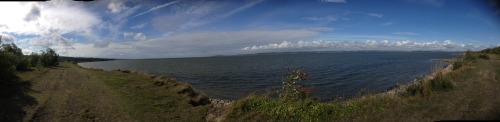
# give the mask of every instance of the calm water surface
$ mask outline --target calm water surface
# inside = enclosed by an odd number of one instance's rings
[[[447,64],[432,61],[435,59],[450,58],[457,57],[457,53],[447,52],[302,52],[300,53],[278,53],[247,55],[192,58],[152,59],[128,60],[120,60],[96,62],[79,63],[82,67],[109,70],[121,69],[141,71],[156,75],[162,75],[171,77],[175,77],[178,81],[190,83],[197,89],[201,90],[212,98],[231,99],[236,99],[244,96],[252,92],[262,93],[265,92],[275,92],[281,88],[281,77],[286,73],[287,69],[292,69],[299,68],[305,70],[311,78],[303,84],[313,87],[315,93],[315,97],[322,99],[329,99],[339,97],[347,97],[355,95],[360,92],[378,92],[383,91],[399,83],[406,83],[418,77],[429,73],[433,67],[437,66],[441,67]]]

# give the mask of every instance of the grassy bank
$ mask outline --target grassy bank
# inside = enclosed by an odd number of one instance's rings
[[[280,99],[272,99],[267,96],[258,96],[252,95],[237,101],[230,110],[226,111],[225,117],[225,121],[333,121],[425,121],[446,120],[469,119],[500,119],[500,97],[497,95],[500,91],[500,64],[499,55],[495,53],[484,53],[466,52],[464,59],[455,59],[450,61],[454,66],[439,70],[431,75],[416,82],[404,85],[395,90],[383,93],[362,95],[347,100],[324,102],[311,99],[304,99],[292,101],[287,101]]]
[[[200,93],[194,91],[188,84],[178,83],[173,79],[162,77],[155,77],[144,74],[127,71],[105,71],[93,69],[86,69],[70,63],[61,62],[57,67],[43,68],[36,69],[32,71],[17,73],[21,80],[32,84],[30,94],[35,100],[35,104],[25,107],[26,114],[23,119],[25,121],[204,121],[209,102],[207,97]]]

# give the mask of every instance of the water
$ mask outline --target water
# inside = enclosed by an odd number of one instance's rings
[[[110,70],[121,69],[142,71],[155,75],[162,75],[176,78],[179,82],[186,82],[205,93],[211,98],[230,99],[234,100],[253,92],[261,93],[270,92],[275,92],[281,88],[281,77],[286,73],[287,69],[294,69],[299,68],[305,70],[309,75],[310,79],[303,84],[314,88],[314,96],[323,99],[330,99],[340,97],[347,97],[355,95],[361,92],[378,92],[386,90],[398,83],[406,83],[418,77],[429,73],[433,67],[437,66],[441,67],[447,64],[432,61],[436,59],[451,58],[456,57],[456,53],[446,52],[302,52],[300,53],[277,53],[231,56],[227,56],[192,58],[154,59],[126,60],[121,60],[79,63],[83,67]]]

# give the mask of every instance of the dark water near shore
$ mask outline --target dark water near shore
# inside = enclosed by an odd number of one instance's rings
[[[197,89],[202,91],[212,98],[229,99],[236,99],[244,96],[252,92],[275,92],[281,88],[281,78],[286,72],[288,68],[292,69],[299,68],[304,70],[309,74],[310,79],[304,83],[314,89],[316,97],[323,99],[329,99],[339,97],[349,97],[361,92],[377,92],[384,91],[398,83],[405,83],[421,76],[429,73],[433,67],[444,67],[446,63],[435,62],[434,59],[451,58],[455,57],[460,53],[446,52],[303,52],[299,53],[277,53],[231,56],[227,56],[192,58],[154,59],[126,60],[121,60],[79,63],[82,67],[110,70],[120,69],[141,71],[156,75],[162,75],[174,77],[179,81],[189,83]]]

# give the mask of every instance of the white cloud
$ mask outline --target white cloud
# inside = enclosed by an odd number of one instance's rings
[[[38,7],[37,6],[33,6],[30,11],[26,16],[24,19],[26,21],[32,21],[37,20],[40,16],[40,11]]]
[[[469,49],[474,50],[478,50],[482,47],[469,44],[458,44],[450,40],[446,40],[441,44],[436,41],[424,42],[419,42],[407,40],[395,41],[381,40],[383,41],[368,40],[364,42],[354,41],[343,41],[339,42],[335,41],[324,41],[320,40],[318,41],[299,41],[295,43],[287,41],[284,41],[280,43],[274,43],[262,45],[258,45],[248,46],[241,48],[241,50],[248,51],[264,51],[281,50],[296,51],[319,50],[328,51],[351,50],[436,50],[457,51],[461,51]]]
[[[376,17],[380,18],[383,17],[383,14],[373,13],[367,13],[368,16]]]
[[[147,39],[147,37],[142,33],[137,33],[134,37],[135,40],[140,41],[146,41]]]
[[[17,45],[23,45],[22,48],[29,48],[28,50],[46,47],[56,48],[59,53],[64,53],[68,50],[73,49],[72,45],[75,41],[73,39],[61,36],[70,33],[81,33],[92,32],[93,28],[101,24],[101,19],[92,12],[87,10],[86,7],[78,2],[70,1],[57,1],[43,2],[35,2],[19,3],[9,2],[0,4],[0,15],[4,16],[0,21],[0,33],[7,33],[22,36],[29,36],[29,38],[25,38],[18,41]],[[30,48],[35,45],[37,47]]]
[[[124,38],[132,38],[137,41],[146,41],[147,39],[146,35],[143,33],[138,33],[128,32],[124,32],[123,35]]]
[[[387,22],[380,25],[384,26],[389,26],[394,24],[394,22]]]
[[[138,24],[131,27],[129,28],[136,29],[140,29],[145,27],[146,25],[146,23],[140,23],[142,24]]]
[[[124,10],[128,9],[128,7],[124,5],[123,1],[119,0],[113,0],[115,1],[111,1],[108,5],[107,8],[111,10],[109,11],[114,14],[119,13]]]
[[[318,0],[322,2],[327,2],[340,3],[346,3],[346,0]]]
[[[66,55],[79,56],[96,57],[129,58],[154,58],[177,57],[209,56],[214,55],[227,55],[245,53],[244,51],[240,50],[240,47],[252,44],[257,44],[276,43],[282,40],[304,40],[318,35],[318,32],[306,29],[293,29],[289,30],[263,30],[241,31],[208,32],[200,32],[171,35],[164,37],[148,39],[146,38],[147,41],[131,41],[119,43],[115,42],[110,42],[108,48],[98,48],[88,44],[78,44],[72,45],[79,50],[70,50]],[[123,33],[124,36],[131,37],[131,35],[140,37],[141,34],[131,33]]]
[[[9,34],[0,33],[0,37],[1,35],[0,40],[0,44],[6,42],[14,42],[14,44],[16,40],[15,37]]]
[[[29,38],[25,38],[18,41],[24,46],[22,47],[28,47],[26,44],[26,43],[32,46],[36,46],[37,48],[32,47],[32,49],[38,49],[36,50],[32,50],[34,51],[43,50],[41,49],[48,48],[53,48],[57,50],[59,54],[60,53],[63,54],[67,53],[68,50],[75,49],[73,46],[73,45],[75,42],[75,40],[70,38],[66,38],[61,35],[60,35],[57,33],[53,33],[49,34],[43,35],[39,37]]]
[[[56,29],[63,33],[67,33],[77,31],[81,31],[92,27],[96,25],[100,22],[100,19],[95,15],[77,4],[75,5],[64,4],[59,2],[48,2],[46,3],[34,3],[30,4],[12,3],[4,3],[0,4],[0,15],[5,16],[0,21],[0,25],[5,25],[7,28],[0,28],[0,32],[9,32],[19,34],[28,34],[39,35],[51,29]],[[31,8],[34,6],[40,6],[39,10]],[[30,20],[37,19],[37,21],[22,21],[27,19]]]
[[[128,38],[133,36],[135,34],[131,32],[124,32],[123,34],[124,38]]]
[[[373,17],[382,18],[383,16],[383,14],[377,13],[369,13],[365,12],[353,11],[347,11],[346,10],[345,15],[354,14],[359,14]]]
[[[140,8],[142,7],[139,5],[137,5],[129,9],[127,9],[123,12],[115,15],[112,19],[114,22],[118,22],[122,23],[127,21],[128,20],[127,18],[134,13]]]

